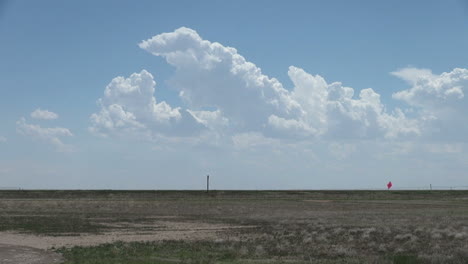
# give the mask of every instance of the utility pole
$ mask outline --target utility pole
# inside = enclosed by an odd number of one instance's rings
[[[209,175],[207,175],[207,191],[206,191],[208,194],[209,190]]]
[[[430,184],[430,190],[432,190],[432,184]]]

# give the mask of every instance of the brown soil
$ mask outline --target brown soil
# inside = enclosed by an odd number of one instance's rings
[[[18,246],[25,246],[44,250],[54,248],[78,246],[89,246],[120,241],[128,242],[139,241],[185,240],[214,240],[226,236],[225,232],[240,229],[250,228],[255,226],[241,226],[222,224],[214,224],[199,222],[165,222],[157,222],[151,225],[127,223],[124,222],[112,224],[115,229],[114,231],[106,232],[99,234],[71,234],[73,235],[62,234],[59,236],[43,235],[39,235],[27,233],[10,232],[0,232],[0,243]],[[149,230],[139,231],[142,227],[147,227]],[[2,256],[0,251],[0,258]]]
[[[48,251],[35,248],[27,247],[23,246],[11,245],[0,244],[0,264],[49,264],[58,263],[62,262],[62,257],[58,254]]]

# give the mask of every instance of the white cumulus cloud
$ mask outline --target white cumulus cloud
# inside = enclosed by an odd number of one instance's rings
[[[173,88],[179,91],[180,95],[189,108],[195,111],[199,111],[205,108],[214,108],[220,110],[231,126],[241,131],[259,131],[267,124],[269,115],[274,114],[289,117],[293,117],[302,111],[300,107],[291,97],[289,93],[278,80],[264,75],[256,65],[248,61],[233,48],[224,46],[218,43],[204,40],[194,30],[187,28],[180,28],[173,32],[160,34],[140,43],[140,47],[157,56],[164,57],[168,63],[175,67],[176,71],[170,82]]]
[[[34,124],[30,124],[26,122],[25,118],[22,118],[16,122],[16,129],[18,133],[31,138],[38,140],[40,140],[53,145],[57,151],[64,152],[68,152],[72,150],[72,146],[66,144],[62,142],[61,137],[67,137],[74,136],[68,128],[59,127],[45,128]]]
[[[463,115],[468,109],[464,94],[467,88],[468,70],[458,69],[437,75],[426,69],[406,68],[393,72],[393,75],[406,81],[412,88],[394,93],[393,98],[405,102],[406,108],[395,108],[386,106],[378,92],[371,88],[356,90],[339,82],[328,82],[321,76],[311,74],[300,68],[289,66],[288,75],[294,86],[287,90],[277,79],[264,75],[260,68],[239,54],[237,49],[203,39],[195,30],[183,27],[172,32],[160,34],[141,42],[139,46],[150,53],[163,58],[175,68],[174,74],[167,82],[171,88],[177,91],[184,104],[180,107],[174,107],[164,101],[155,100],[156,84],[152,75],[146,69],[126,77],[115,77],[105,89],[103,97],[98,100],[99,111],[91,115],[90,131],[103,135],[124,133],[128,132],[151,138],[165,138],[185,136],[204,138],[233,138],[240,145],[262,137],[266,138],[307,140],[314,139],[338,140],[353,139],[399,139],[406,140],[416,137],[451,136],[465,137],[463,133],[468,131],[468,123]],[[342,146],[335,145],[331,149],[336,153]]]
[[[467,105],[463,103],[464,93],[468,88],[468,69],[463,69],[457,68],[450,72],[445,72],[439,75],[432,74],[431,70],[411,68],[406,68],[392,73],[394,75],[408,82],[413,86],[409,89],[400,91],[394,94],[393,97],[406,102],[411,105],[429,108],[433,108],[442,107],[448,104],[452,104],[453,106]]]
[[[59,117],[58,114],[55,113],[47,110],[43,110],[39,108],[38,108],[30,114],[32,118],[37,119],[51,120],[56,119]]]
[[[464,94],[468,89],[468,69],[463,69],[457,68],[449,72],[445,72],[441,74],[433,74],[430,70],[411,68],[406,68],[401,70],[392,73],[392,74],[406,81],[411,85],[410,89],[403,90],[393,94],[394,98],[405,102],[415,109],[419,113],[419,118],[423,124],[427,137],[436,137],[449,140],[460,139],[466,140],[466,133],[468,133],[468,123],[466,118],[466,114],[468,110],[468,102]]]
[[[223,117],[220,122],[228,121],[232,130],[239,133],[260,132],[270,136],[316,137],[321,136],[329,137],[368,138],[383,137],[392,138],[402,135],[416,135],[420,133],[417,122],[406,117],[403,111],[398,109],[388,112],[380,101],[380,95],[371,89],[364,89],[359,94],[359,98],[353,98],[354,90],[339,83],[328,84],[322,77],[312,75],[299,68],[291,66],[288,73],[295,86],[292,91],[287,90],[277,79],[268,77],[262,73],[260,68],[240,55],[235,48],[223,46],[222,44],[202,39],[195,30],[183,27],[172,32],[160,34],[140,43],[140,47],[154,55],[164,57],[168,63],[176,68],[175,73],[169,83],[176,89],[192,111],[199,111],[204,108],[215,108]]]
[[[104,91],[104,96],[97,101],[101,111],[90,116],[91,124],[89,130],[94,133],[106,136],[110,134],[118,134],[123,132],[137,134],[151,138],[156,133],[177,135],[194,132],[203,125],[196,121],[190,113],[179,108],[172,107],[164,101],[158,103],[155,96],[155,91],[156,83],[152,75],[147,70],[143,70],[139,73],[134,73],[127,78],[119,77],[114,78],[107,86]]]
[[[329,84],[319,75],[314,76],[299,68],[291,66],[288,73],[295,86],[292,92],[292,98],[299,103],[304,111],[304,113],[296,118],[296,122],[291,122],[294,120],[284,120],[285,125],[289,124],[298,129],[300,122],[303,127],[309,130],[314,129],[318,135],[322,135],[327,138],[376,138],[380,137],[393,138],[403,135],[417,135],[420,133],[417,122],[406,117],[400,109],[396,109],[390,114],[385,108],[380,99],[380,95],[370,88],[364,89],[359,92],[358,98],[354,98],[354,89],[352,88],[343,86],[340,82],[336,82]]]

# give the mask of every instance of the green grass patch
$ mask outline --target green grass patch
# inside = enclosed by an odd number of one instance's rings
[[[205,241],[190,242],[186,241],[163,241],[161,242],[135,242],[127,243],[119,242],[91,247],[83,247],[63,248],[56,250],[66,258],[65,264],[150,264],[159,263],[163,264],[170,263],[227,263],[231,264],[242,263],[307,263],[301,260],[272,258],[266,255],[260,255],[255,252],[255,245],[249,245],[237,242],[222,242],[220,243]]]
[[[121,264],[178,263],[233,263],[239,256],[235,249],[228,246],[219,246],[214,243],[202,242],[193,243],[172,241],[158,242],[138,242],[128,243],[118,242],[111,244],[105,244],[93,247],[75,247],[71,249],[67,249],[63,248],[58,250],[65,257],[66,261],[64,264]]]
[[[275,254],[273,250],[265,249],[267,250],[259,253],[257,249],[258,243],[226,241],[221,242],[203,241],[174,241],[147,242],[129,242],[131,243],[118,242],[90,247],[59,248],[56,251],[62,254],[65,259],[64,264],[158,264],[184,263],[193,264],[197,263],[216,264],[301,264],[307,263],[326,264],[345,264],[377,263],[375,256],[348,257],[328,256],[312,256]],[[392,261],[387,259],[382,258],[380,263],[392,263]],[[396,260],[401,261],[403,258],[397,256]],[[416,262],[393,262],[396,263],[414,263]]]

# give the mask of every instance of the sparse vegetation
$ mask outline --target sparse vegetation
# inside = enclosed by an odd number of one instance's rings
[[[65,233],[78,235],[81,233],[97,233],[98,231],[103,229],[103,227],[96,223],[90,223],[89,219],[80,215],[53,215],[55,216],[39,215],[32,216],[24,215],[13,215],[3,214],[0,218],[0,231],[6,231],[13,230],[21,232],[31,232],[39,234],[55,235],[64,235]]]
[[[119,231],[139,235],[153,236],[156,241],[148,242],[118,242],[76,247],[64,247],[57,249],[66,259],[66,264],[147,263],[468,263],[468,191],[283,191],[248,192],[244,191],[220,192],[168,192],[145,191],[140,192],[112,191],[34,191],[0,192],[0,229],[59,236],[74,236],[86,234],[106,234]],[[213,226],[217,227],[211,231],[212,236],[188,237],[181,236],[168,240],[160,239],[162,232],[178,232],[183,235],[191,233],[193,228],[199,228],[199,233],[209,229]],[[170,223],[179,223],[177,228]]]

